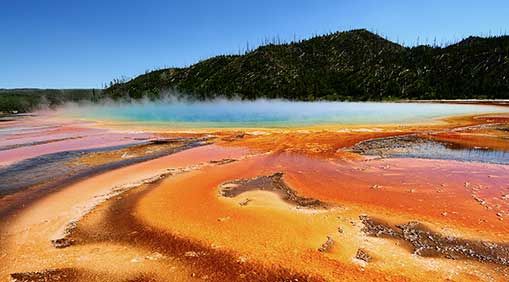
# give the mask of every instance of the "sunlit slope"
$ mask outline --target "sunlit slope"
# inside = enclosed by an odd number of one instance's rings
[[[108,95],[115,98],[122,97],[139,98],[143,96],[159,97],[161,90],[176,90],[190,97],[204,99],[218,96],[237,97],[252,99],[261,97],[306,100],[324,99],[335,100],[439,99],[492,98],[509,98],[509,36],[485,38],[470,37],[458,43],[446,47],[430,46],[404,47],[365,30],[354,30],[346,32],[339,32],[291,43],[266,45],[241,55],[222,55],[205,60],[186,68],[171,68],[154,71],[140,76],[126,83],[114,84],[105,91]]]

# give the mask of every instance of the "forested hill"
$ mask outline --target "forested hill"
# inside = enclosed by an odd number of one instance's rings
[[[40,106],[47,106],[52,107],[60,105],[66,102],[97,101],[103,98],[102,94],[102,90],[94,89],[45,89],[24,88],[20,89],[0,89],[0,118],[2,113],[13,112],[28,112],[38,108]]]
[[[287,44],[271,44],[260,47],[243,55],[226,55],[214,57],[197,63],[187,68],[176,68],[162,69],[141,75],[127,82],[114,84],[107,88],[105,94],[115,98],[127,97],[138,98],[143,96],[158,97],[162,90],[174,90],[194,98],[205,99],[217,96],[236,97],[251,99],[262,97],[271,98],[284,98],[298,100],[360,100],[426,99],[509,98],[509,36],[492,37],[488,38],[470,37],[458,43],[444,47],[422,46],[408,48],[387,40],[366,30],[345,31]]]

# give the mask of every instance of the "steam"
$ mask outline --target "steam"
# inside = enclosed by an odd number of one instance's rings
[[[98,104],[88,103],[73,104],[69,103],[57,109],[58,114],[64,116],[94,120],[112,120],[145,123],[156,123],[174,126],[200,127],[204,126],[225,127],[283,127],[299,125],[334,124],[376,124],[421,122],[444,116],[485,113],[508,112],[507,108],[491,106],[469,105],[394,103],[338,102],[297,102],[293,101],[260,99],[252,101],[220,98],[207,101],[192,101],[172,96],[168,96],[163,99],[155,101],[147,99],[136,101],[124,102],[104,101]]]

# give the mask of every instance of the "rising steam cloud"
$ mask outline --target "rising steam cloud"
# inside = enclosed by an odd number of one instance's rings
[[[208,101],[192,101],[170,96],[157,101],[145,100],[126,102],[105,101],[98,104],[89,103],[73,104],[68,104],[57,109],[57,114],[64,116],[94,120],[114,120],[147,123],[161,123],[170,125],[202,126],[235,127],[239,126],[272,127],[323,124],[366,124],[407,123],[424,121],[443,116],[507,111],[506,109],[492,106],[397,103],[322,102],[297,102],[293,101],[260,99],[252,101],[219,98]]]

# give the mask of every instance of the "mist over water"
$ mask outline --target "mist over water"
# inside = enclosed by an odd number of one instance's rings
[[[248,101],[220,99],[203,102],[192,102],[173,99],[169,99],[161,102],[147,101],[127,103],[106,103],[100,104],[68,105],[58,110],[58,114],[75,118],[80,118],[92,120],[110,120],[115,121],[165,125],[175,127],[285,127],[315,125],[348,125],[371,124],[407,123],[421,122],[444,116],[486,113],[508,112],[509,108],[480,105],[425,104],[411,103],[333,102],[297,102],[281,100],[264,100]]]

